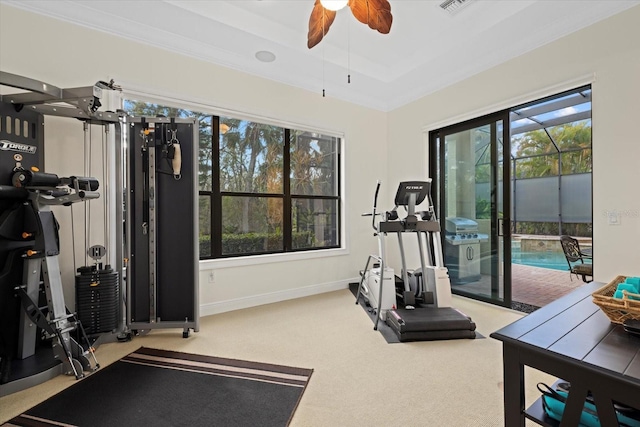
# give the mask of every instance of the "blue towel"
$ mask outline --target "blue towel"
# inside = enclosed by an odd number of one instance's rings
[[[557,391],[557,396],[550,395],[547,393],[542,394],[543,408],[548,416],[558,421],[561,421],[565,406],[568,393],[563,391]],[[586,401],[580,417],[580,426],[591,427],[600,427],[601,424],[597,415],[596,408],[593,403]],[[629,417],[620,412],[616,411],[615,413],[619,423],[633,427],[640,427],[640,421]]]
[[[626,283],[621,283],[617,285],[617,290],[620,291],[626,290],[626,291],[637,294],[638,292],[638,290],[635,285]]]
[[[634,288],[636,290],[631,292],[640,293],[640,284],[637,284],[633,282],[626,281],[622,284],[628,285]]]
[[[635,291],[630,294],[628,293],[631,292],[627,289],[619,289],[614,292],[613,298],[620,299],[624,299],[624,295],[623,291],[626,290],[627,292],[627,298],[631,300],[640,300],[640,298],[636,296],[632,296],[632,294],[637,294],[636,293]]]
[[[627,283],[632,284],[636,286],[636,288],[640,290],[640,277],[627,277],[625,281],[625,283]]]

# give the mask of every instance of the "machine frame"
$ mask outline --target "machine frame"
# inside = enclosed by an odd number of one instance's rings
[[[40,153],[44,150],[44,116],[48,115],[78,119],[84,122],[86,148],[88,125],[103,125],[105,134],[112,143],[107,152],[103,164],[106,181],[103,186],[107,194],[105,206],[105,239],[113,242],[107,250],[107,256],[113,269],[119,273],[120,294],[129,296],[121,299],[120,314],[117,330],[95,337],[94,345],[109,340],[130,340],[133,333],[157,328],[183,328],[183,337],[188,337],[190,329],[199,331],[198,238],[198,197],[197,174],[198,124],[196,119],[146,118],[132,117],[121,111],[99,111],[105,97],[115,96],[121,89],[112,82],[99,81],[93,86],[64,89],[30,78],[0,71],[0,84],[25,91],[13,94],[0,94],[0,107],[16,117],[28,116],[38,140]],[[134,266],[131,238],[136,219],[126,217],[132,213],[130,207],[136,196],[130,186],[131,148],[127,149],[130,135],[129,127],[145,121],[161,124],[169,123],[190,128],[185,134],[181,129],[180,138],[183,142],[182,173],[178,172],[184,185],[179,189],[181,197],[189,204],[188,210],[192,215],[182,218],[182,247],[171,247],[180,254],[179,266],[172,267],[187,272],[188,290],[180,299],[178,310],[189,314],[180,319],[158,317],[157,306],[172,307],[180,290],[181,282],[174,280],[174,291],[159,293],[156,278],[163,273],[157,273],[158,262]],[[0,396],[12,393],[43,382],[60,374],[60,364],[23,378],[0,385]],[[138,289],[147,295],[153,310],[149,311],[147,319],[138,320],[146,315],[137,316],[130,297]],[[168,199],[161,191],[171,192],[176,189],[161,190],[156,181],[145,181],[145,189],[136,191],[160,196]],[[127,274],[127,269],[147,270],[152,280],[135,283]],[[39,284],[39,279],[29,277],[26,261],[22,285],[30,288],[30,293],[34,294],[33,288]],[[24,330],[28,321],[23,314],[15,321],[21,323],[20,340],[29,340],[35,334]],[[60,288],[55,291],[61,295],[49,296],[58,311],[65,307]],[[163,251],[155,237],[148,248],[154,258]],[[35,150],[28,147],[9,146],[9,140],[2,151]],[[31,346],[22,342],[18,347],[23,355],[29,354]],[[0,174],[4,184],[11,172]],[[41,157],[36,166],[42,169],[45,157]],[[176,214],[160,212],[162,218]],[[147,169],[147,176],[154,170],[153,166]],[[50,273],[60,273],[54,266]],[[173,157],[180,159],[180,151]],[[166,298],[164,302],[156,298]],[[0,198],[6,193],[0,192]]]
[[[422,300],[425,304],[440,307],[451,307],[451,291],[447,270],[444,266],[440,235],[440,226],[437,220],[430,196],[431,178],[424,181],[409,181],[400,183],[395,198],[395,207],[390,211],[382,213],[377,212],[377,200],[381,183],[377,182],[372,213],[367,213],[362,216],[372,216],[372,226],[378,239],[378,255],[370,254],[363,270],[356,295],[357,305],[361,294],[376,305],[376,318],[373,329],[377,331],[379,319],[386,320],[386,311],[396,307],[389,306],[384,287],[386,273],[394,270],[388,268],[385,251],[385,238],[388,233],[395,233],[398,239],[402,268],[403,289],[400,296],[407,308],[412,309],[418,300]],[[407,270],[403,238],[404,233],[414,233],[417,239],[420,261],[420,270],[412,274]],[[416,206],[423,202],[429,200],[428,211],[416,212]],[[400,219],[397,210],[401,205],[407,209],[407,215]],[[376,286],[375,281],[379,277],[380,286]],[[377,216],[382,218],[376,223]],[[391,281],[395,284],[395,278]],[[383,300],[386,304],[383,308]]]

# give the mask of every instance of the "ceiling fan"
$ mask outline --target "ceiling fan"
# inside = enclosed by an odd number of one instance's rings
[[[308,44],[308,48],[311,49],[321,41],[328,31],[336,16],[336,11],[340,9],[348,4],[355,18],[359,21],[367,25],[372,29],[384,34],[388,34],[392,24],[393,16],[392,18],[390,3],[386,0],[356,0],[338,1],[316,0],[309,21]]]

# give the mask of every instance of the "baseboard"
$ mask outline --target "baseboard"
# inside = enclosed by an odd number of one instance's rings
[[[343,289],[347,289],[350,282],[358,281],[357,277],[339,281],[313,285],[299,288],[291,289],[270,293],[212,303],[204,304],[200,305],[200,316],[202,317],[242,309],[298,298],[339,290]]]

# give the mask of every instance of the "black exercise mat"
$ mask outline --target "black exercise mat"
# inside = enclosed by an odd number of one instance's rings
[[[393,330],[381,319],[378,323],[378,331],[385,339],[389,343],[400,343],[400,341]],[[375,316],[373,312],[373,308],[371,307],[365,302],[363,297],[358,299],[358,304],[362,307],[371,320],[371,328],[372,330],[375,320]],[[354,305],[355,303],[355,298],[359,284],[360,283],[350,283],[349,288],[351,292],[354,296]]]
[[[378,323],[378,330],[388,343],[400,343],[402,342],[393,329],[383,321],[381,319]],[[366,314],[368,315],[372,322],[372,330],[375,319],[374,310],[366,303],[362,297],[359,300],[358,305],[362,306]],[[351,292],[354,296],[354,305],[355,303],[355,298],[359,284],[360,283],[349,283],[349,288]],[[481,339],[486,338],[477,331],[473,331],[475,332],[475,339]],[[468,338],[467,336],[461,337],[458,338]]]
[[[539,309],[541,307],[517,301],[512,301],[511,306],[512,309],[518,311],[529,314]]]
[[[5,426],[60,425],[93,426],[287,426],[302,396],[313,370],[145,348],[141,348],[106,368],[101,369],[70,387],[8,422]]]

